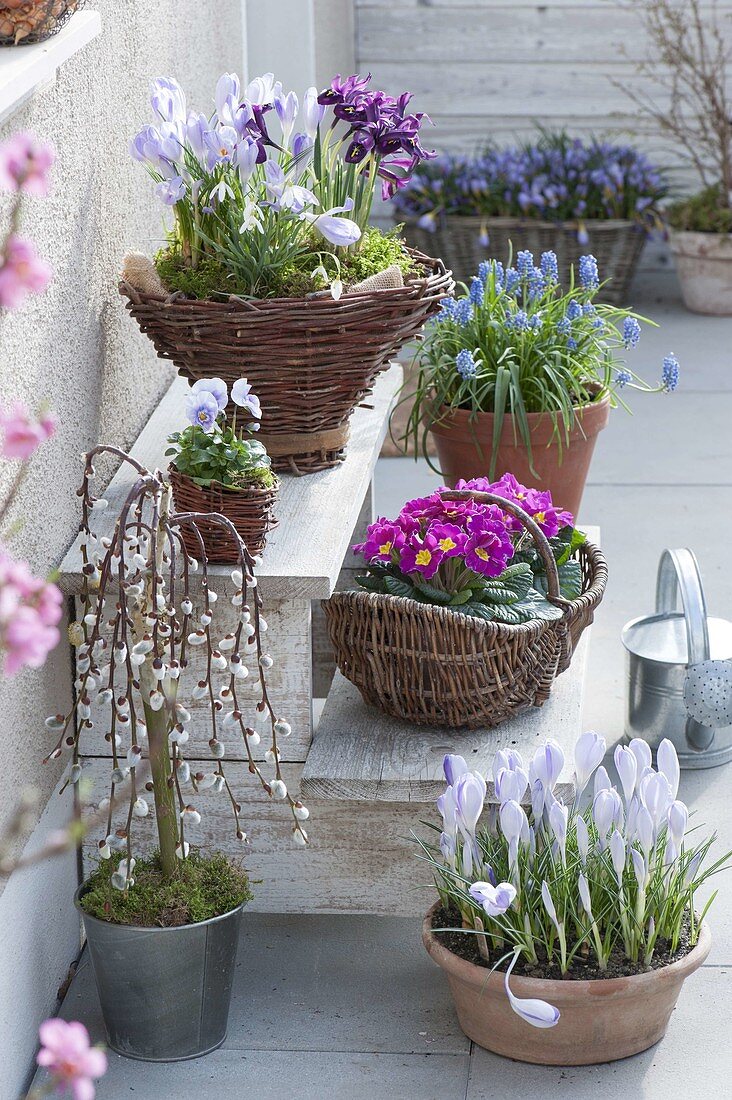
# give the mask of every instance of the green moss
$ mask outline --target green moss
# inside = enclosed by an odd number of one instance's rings
[[[278,479],[270,467],[260,467],[249,471],[246,475],[242,475],[241,478],[235,479],[230,483],[239,488],[253,487],[265,489],[273,488],[277,485]]]
[[[687,231],[717,233],[732,233],[732,208],[721,203],[721,187],[714,186],[674,204],[667,209],[666,216],[669,223],[674,229]]]
[[[195,271],[186,265],[180,253],[170,249],[163,249],[155,257],[156,269],[166,287],[171,291],[179,291],[192,298],[201,299],[226,297],[231,294],[248,296],[248,289],[236,280],[217,259],[210,257],[202,259]],[[347,286],[357,283],[394,265],[399,266],[406,279],[418,273],[418,269],[406,251],[397,228],[385,233],[374,227],[367,227],[357,247],[339,254],[342,282]],[[327,288],[322,276],[312,276],[312,271],[324,261],[330,276],[336,276],[335,263],[325,255],[323,248],[329,247],[317,234],[313,234],[310,244],[311,250],[300,256],[296,262],[269,272],[266,286],[260,297],[300,298]]]
[[[121,856],[102,861],[87,881],[81,904],[85,912],[99,919],[115,923],[148,927],[171,927],[200,922],[225,913],[250,900],[252,896],[246,872],[219,852],[205,858],[192,850],[189,858],[180,862],[175,879],[167,881],[163,879],[157,853],[148,859],[138,859],[134,868],[134,885],[125,893],[111,886],[111,877],[119,863]]]

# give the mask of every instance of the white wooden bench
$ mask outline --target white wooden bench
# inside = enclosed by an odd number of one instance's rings
[[[253,847],[244,860],[255,884],[253,909],[274,912],[328,912],[417,913],[425,909],[429,877],[410,837],[422,819],[434,819],[434,799],[441,790],[440,765],[445,751],[462,752],[474,767],[487,772],[498,745],[514,744],[527,754],[548,735],[563,743],[568,754],[580,730],[586,639],[545,706],[489,732],[465,733],[422,729],[397,723],[363,704],[357,691],[336,673],[313,744],[313,698],[326,694],[334,671],[319,603],[338,587],[351,587],[356,564],[349,550],[372,518],[372,474],[387,428],[388,415],[401,383],[401,369],[395,365],[378,379],[372,397],[353,414],[347,457],[338,468],[299,478],[284,475],[276,514],[280,525],[271,533],[258,576],[274,666],[269,675],[270,694],[278,711],[292,723],[293,735],[281,744],[284,778],[292,793],[300,791],[311,812],[308,830],[311,842],[306,850],[291,843],[291,820],[281,802],[273,803],[250,778],[238,738],[232,733],[227,744],[227,775],[243,807],[242,819]],[[182,425],[186,381],[175,380],[131,451],[147,468],[166,468],[166,438]],[[208,789],[195,797],[204,819],[199,827],[187,829],[190,840],[235,856],[244,854],[235,838],[227,800]],[[103,796],[110,771],[102,717],[84,746],[85,774],[93,780],[96,798]],[[207,707],[193,702],[187,759],[209,766]],[[129,489],[132,474],[122,467],[104,493],[110,508],[102,515],[110,530],[119,504]],[[74,597],[81,591],[81,559],[75,543],[62,563],[59,582]],[[228,566],[210,566],[211,586],[218,590],[220,614],[235,615],[226,597],[234,593]],[[152,842],[153,821],[149,818],[139,823]],[[560,781],[566,786],[572,781],[568,771]]]

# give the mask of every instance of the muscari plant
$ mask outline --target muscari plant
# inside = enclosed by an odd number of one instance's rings
[[[276,482],[265,446],[253,434],[258,428],[262,413],[259,400],[244,377],[232,384],[230,395],[226,383],[219,378],[197,380],[193,385],[186,399],[186,416],[190,423],[182,432],[174,432],[167,438],[171,446],[165,453],[172,458],[178,471],[188,476],[199,486],[207,488],[214,482],[234,491],[253,484],[268,488]],[[234,406],[233,415],[230,421],[225,418],[230,396]],[[237,428],[237,409],[242,410],[240,424]]]
[[[550,493],[524,487],[508,472],[495,483],[482,478],[458,482],[457,491],[466,490],[466,499],[443,496],[444,489],[406,503],[394,521],[381,518],[368,528],[366,542],[352,547],[367,563],[367,573],[355,579],[367,591],[409,598],[425,604],[444,607],[475,618],[514,625],[534,619],[560,619],[563,607],[548,601],[545,564],[526,529],[515,515],[499,506],[470,498],[469,491],[489,492],[518,506],[532,518],[547,538],[557,564],[562,598],[572,600],[580,595],[582,583],[581,565],[572,556],[585,538],[574,526],[572,515],[553,506]]]
[[[406,185],[394,198],[398,215],[415,218],[423,229],[435,231],[443,215],[475,216],[486,220],[478,233],[483,244],[489,244],[488,218],[507,217],[568,223],[576,226],[578,241],[588,243],[587,220],[633,219],[649,229],[659,225],[659,205],[669,190],[662,173],[637,149],[595,138],[586,141],[571,137],[564,131],[555,132],[540,130],[537,140],[506,148],[490,146],[476,156],[448,154],[419,165]]]
[[[288,806],[293,820],[293,839],[299,846],[308,843],[304,825],[309,810],[291,795],[281,775],[279,742],[291,734],[290,724],[276,710],[268,692],[267,675],[274,663],[264,644],[266,628],[255,572],[257,564],[231,522],[223,516],[209,513],[204,519],[225,528],[238,547],[238,559],[231,575],[235,588],[226,627],[216,625],[226,617],[217,610],[217,593],[211,585],[196,513],[172,511],[170,486],[159,472],[151,472],[116,447],[99,445],[86,455],[81,497],[80,548],[84,581],[79,618],[68,629],[76,654],[75,702],[69,713],[50,716],[45,724],[58,738],[47,760],[71,751],[71,783],[82,780],[81,743],[95,725],[102,730],[111,750],[109,795],[98,804],[107,819],[98,847],[101,859],[120,856],[110,884],[123,892],[134,885],[136,826],[150,814],[150,795],[157,828],[160,869],[164,880],[174,879],[180,861],[189,858],[188,828],[202,820],[196,795],[209,788],[230,805],[237,839],[246,843],[240,805],[224,770],[227,736],[240,737],[249,772],[258,779],[265,793]],[[107,500],[94,494],[95,461],[111,455],[133,468],[135,476],[109,536],[95,533],[96,522],[107,508]],[[208,713],[210,766],[194,770],[184,758],[191,720],[190,702],[200,702]],[[274,774],[267,776],[254,751],[261,741],[255,714],[265,723],[270,744],[264,757]],[[199,541],[200,561],[188,556],[180,534],[185,527]]]
[[[679,363],[671,353],[663,361],[661,381],[655,386],[647,385],[618,358],[622,351],[637,348],[641,335],[641,323],[654,324],[630,310],[594,301],[602,285],[594,256],[580,257],[577,283],[573,271],[567,290],[560,288],[556,253],[544,252],[537,267],[530,251],[518,251],[515,267],[496,260],[484,261],[461,297],[445,299],[418,352],[416,392],[401,399],[413,402],[403,442],[413,441],[415,454],[422,452],[433,467],[427,448],[428,429],[455,408],[469,410],[472,418],[485,412],[495,414],[491,453],[486,459],[490,477],[494,477],[498,449],[505,416],[513,415],[516,431],[533,463],[528,413],[545,413],[553,418],[556,437],[561,449],[568,441],[579,407],[609,397],[612,406],[626,405],[619,391],[670,392],[678,386]]]
[[[218,81],[215,98],[216,108],[212,115],[188,110],[184,91],[174,79],[160,78],[152,83],[153,124],[143,128],[131,143],[131,156],[144,164],[155,182],[156,195],[173,211],[174,223],[169,246],[185,267],[195,270],[211,260],[225,269],[231,293],[262,298],[277,291],[285,271],[295,268],[317,280],[310,289],[329,284],[335,298],[342,292],[341,258],[362,240],[378,182],[385,198],[405,185],[417,162],[432,155],[421,146],[420,129],[426,115],[409,113],[410,92],[396,98],[369,87],[370,77],[336,77],[323,93],[309,87],[301,101],[269,73],[252,80],[243,91],[237,76],[225,73]]]
[[[565,763],[563,749],[551,739],[538,749],[527,766],[517,750],[498,750],[491,771],[496,802],[487,803],[487,778],[471,770],[462,756],[449,754],[443,759],[447,788],[437,801],[443,827],[429,826],[437,835],[434,843],[419,839],[420,855],[433,870],[442,906],[467,935],[476,935],[481,957],[493,969],[509,960],[504,983],[513,1011],[535,1027],[551,1027],[559,1021],[559,1011],[547,1002],[515,998],[509,988],[509,977],[517,963],[554,968],[562,976],[586,978],[588,964],[602,977],[612,955],[640,971],[652,966],[656,951],[677,952],[686,933],[692,946],[715,893],[696,914],[695,892],[712,876],[729,864],[730,852],[710,863],[708,855],[717,836],[693,837],[687,806],[678,799],[679,763],[671,741],[660,742],[655,770],[649,745],[640,738],[616,747],[614,757],[620,788],[612,783],[602,762],[607,743],[594,731],[581,735],[574,749],[575,795],[567,803],[557,785]]]

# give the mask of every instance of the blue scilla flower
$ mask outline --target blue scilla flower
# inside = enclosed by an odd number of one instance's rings
[[[599,276],[597,262],[594,256],[590,255],[580,256],[579,265],[579,276],[581,284],[585,289],[596,289],[599,285]]]
[[[621,369],[616,372],[615,379],[618,388],[623,388],[632,381],[632,376],[631,372],[625,369]]]
[[[475,377],[477,370],[477,365],[471,351],[467,349],[462,349],[458,354],[455,361],[457,371],[463,379],[467,380]]]
[[[456,302],[454,313],[454,320],[461,326],[467,325],[471,320],[473,316],[473,304],[469,298],[463,297]]]
[[[558,263],[556,254],[552,251],[547,251],[542,253],[540,263],[540,269],[546,281],[550,283],[558,283]]]
[[[638,344],[641,334],[641,327],[637,319],[631,316],[625,318],[624,322],[622,335],[625,348],[635,348]]]
[[[516,268],[520,278],[524,278],[530,275],[534,268],[534,260],[533,255],[529,250],[518,251],[516,262]]]
[[[469,296],[472,303],[477,306],[482,305],[484,297],[484,283],[480,277],[475,277],[471,280]]]
[[[575,320],[582,315],[582,307],[576,299],[571,299],[568,305],[566,316],[571,321]]]
[[[672,392],[678,387],[680,369],[679,364],[674,354],[670,354],[663,359],[661,383],[666,392]]]
[[[556,327],[558,334],[564,336],[569,336],[571,332],[572,328],[571,320],[567,315],[558,321]]]
[[[450,297],[444,297],[440,303],[442,308],[436,316],[436,320],[439,322],[449,321],[454,319],[456,303],[454,299]]]

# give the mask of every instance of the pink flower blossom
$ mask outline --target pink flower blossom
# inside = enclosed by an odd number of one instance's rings
[[[60,636],[57,626],[62,616],[62,597],[58,588],[45,580],[34,576],[25,562],[16,561],[0,546],[0,654],[4,655],[4,671],[7,676],[12,676],[25,666],[36,668],[42,665],[50,652],[58,643]]]
[[[9,191],[22,191],[32,195],[44,196],[48,193],[49,173],[55,157],[54,149],[51,145],[40,142],[32,133],[22,132],[13,135],[0,146],[0,188]]]
[[[52,268],[36,254],[33,244],[16,236],[12,235],[7,238],[0,268],[0,307],[14,309],[20,306],[29,293],[38,293],[44,290],[52,277]]]
[[[107,1069],[107,1057],[103,1051],[90,1045],[89,1033],[81,1023],[54,1018],[45,1021],[39,1028],[41,1048],[37,1056],[38,1065],[47,1068],[57,1092],[70,1095],[75,1100],[94,1100],[95,1094],[94,1080],[103,1076]]]
[[[46,413],[35,419],[23,403],[17,402],[6,412],[0,409],[0,428],[3,433],[2,454],[5,458],[26,460],[34,453],[38,446],[52,436],[56,428],[56,418],[51,414]]]

